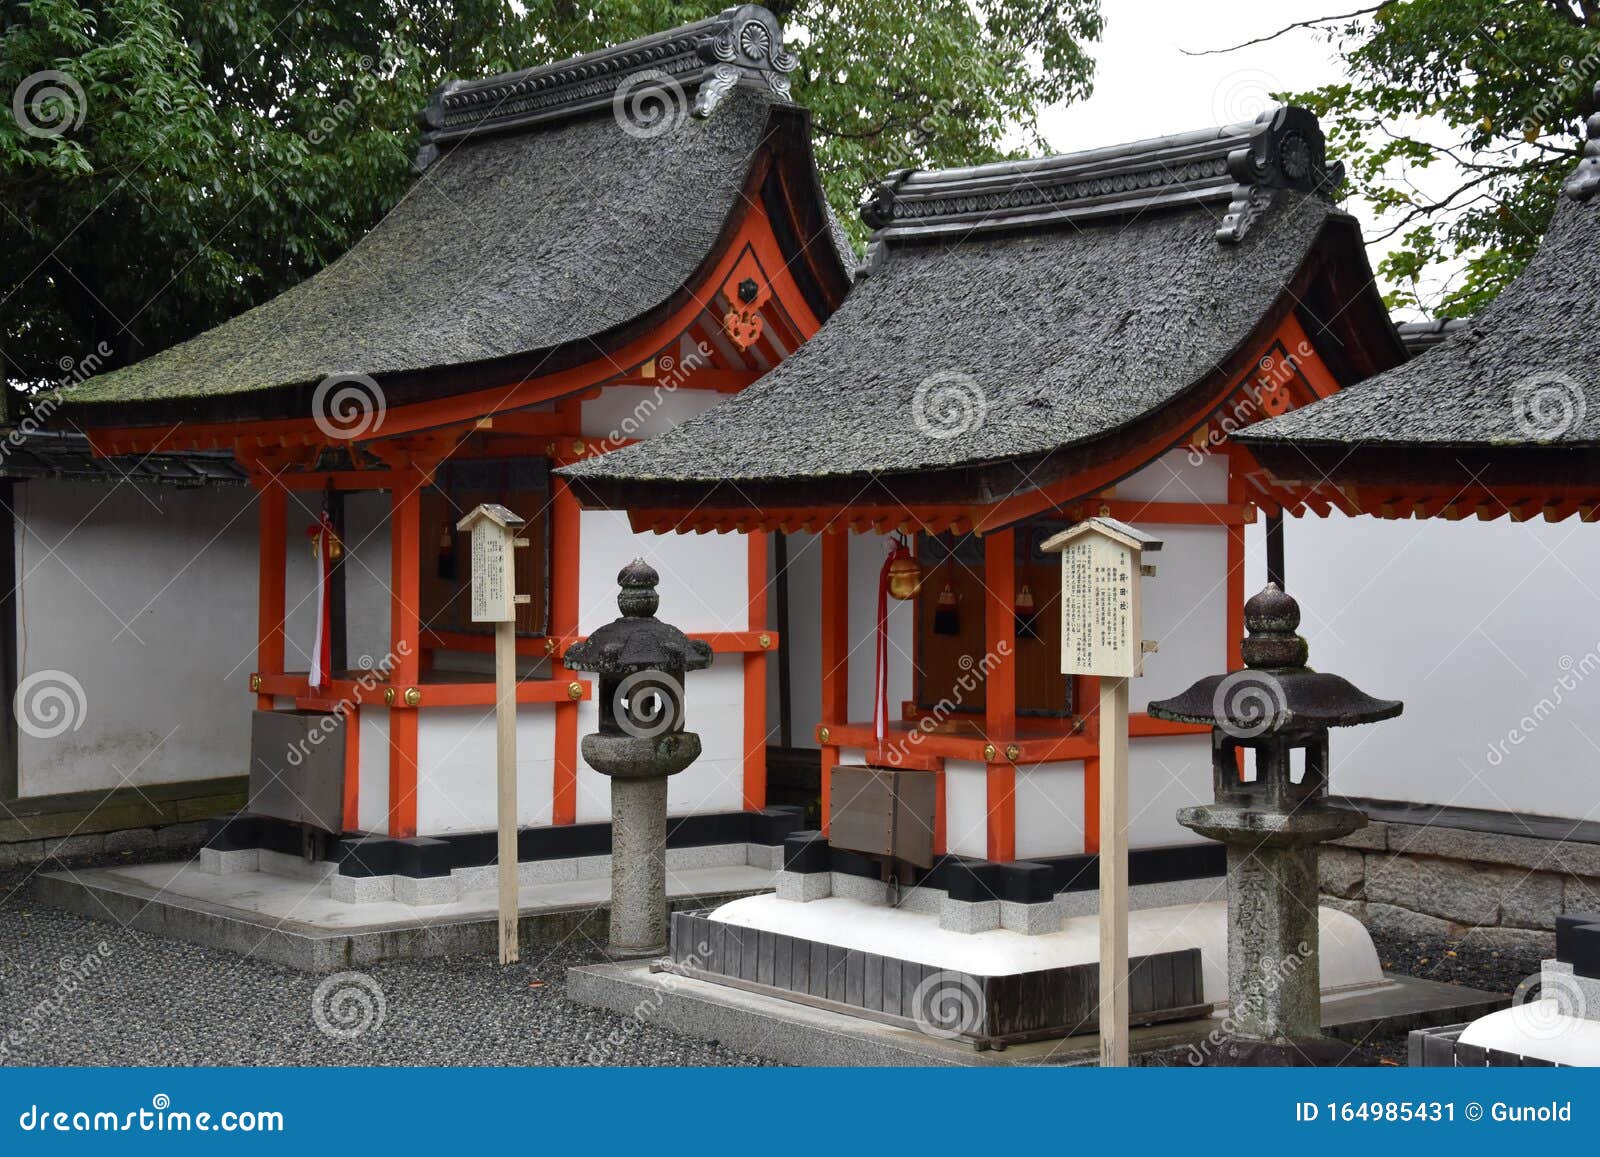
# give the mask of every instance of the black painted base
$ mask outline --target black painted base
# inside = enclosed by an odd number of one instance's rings
[[[348,876],[401,875],[420,878],[449,875],[454,869],[487,866],[498,862],[497,833],[490,831],[431,837],[394,838],[367,834],[352,834],[336,839],[324,833],[312,843],[315,859],[337,862],[340,874]],[[804,822],[802,808],[775,807],[761,810],[668,817],[666,846],[670,849],[741,843],[778,846]],[[241,813],[209,822],[206,846],[220,851],[265,850],[300,856],[307,848],[307,826],[272,817]],[[609,854],[612,849],[611,824],[603,822],[522,828],[517,835],[519,863]]]

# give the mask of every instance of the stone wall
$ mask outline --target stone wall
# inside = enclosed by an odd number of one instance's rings
[[[1391,935],[1465,940],[1479,947],[1548,959],[1554,953],[1554,916],[1565,911],[1600,909],[1600,844],[1464,829],[1433,823],[1424,825],[1375,821],[1366,828],[1321,849],[1322,903],[1356,915],[1374,932]]]

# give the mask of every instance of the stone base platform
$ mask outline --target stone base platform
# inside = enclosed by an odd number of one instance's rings
[[[636,962],[576,968],[568,972],[568,996],[581,1003],[633,1016],[681,1035],[717,1040],[734,1049],[784,1063],[811,1066],[1087,1066],[1097,1063],[1098,1037],[1087,1035],[979,1051],[972,1044],[654,969],[652,963]],[[1412,1028],[1450,1023],[1504,1005],[1504,997],[1448,984],[1390,975],[1379,989],[1358,995],[1335,996],[1324,999],[1324,1031],[1352,1043]],[[1203,1020],[1133,1029],[1130,1036],[1134,1064],[1186,1065],[1203,1056],[1208,1036],[1222,1025],[1220,1015]]]
[[[258,870],[208,872],[198,860],[42,874],[35,881],[40,898],[77,914],[313,972],[332,971],[392,959],[497,952],[498,935],[495,886],[461,888],[448,902],[410,903],[394,898],[352,903],[334,897],[336,876],[309,864],[304,875]],[[524,947],[557,942],[582,935],[604,944],[610,887],[609,874],[596,871],[552,882],[526,883],[519,889],[520,939]],[[775,871],[743,862],[679,868],[669,863],[666,883],[670,908],[702,908],[773,888]]]

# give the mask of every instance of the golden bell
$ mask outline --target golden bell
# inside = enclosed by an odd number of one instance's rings
[[[897,600],[909,600],[916,596],[924,576],[920,564],[914,557],[902,556],[892,561],[889,568],[888,593]]]

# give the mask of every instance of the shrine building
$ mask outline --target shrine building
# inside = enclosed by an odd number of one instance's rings
[[[687,541],[631,532],[623,514],[581,509],[557,468],[647,437],[746,388],[808,339],[846,296],[855,259],[820,190],[806,111],[786,99],[794,61],[770,12],[747,5],[653,36],[545,67],[444,86],[426,108],[415,182],[393,210],[343,256],[285,293],[174,348],[76,385],[62,397],[64,419],[87,431],[97,456],[227,451],[258,493],[259,597],[254,657],[239,655],[239,710],[255,709],[250,806],[212,842],[221,852],[304,855],[356,878],[396,876],[437,881],[492,863],[495,813],[492,628],[471,622],[461,515],[481,502],[500,503],[526,521],[517,557],[518,795],[524,859],[607,851],[608,782],[581,761],[577,741],[596,724],[592,682],[562,667],[565,649],[615,615],[615,574],[637,554],[657,567],[674,622],[712,647],[716,661],[689,684],[706,754],[672,784],[671,807],[686,842],[726,845],[742,864],[746,843],[779,840],[793,817],[764,814],[766,663],[783,641],[767,626],[767,543],[760,534]],[[593,834],[556,846],[540,832]]]

